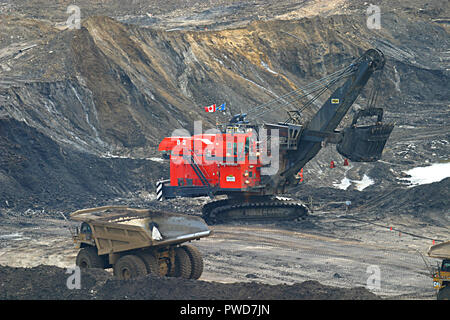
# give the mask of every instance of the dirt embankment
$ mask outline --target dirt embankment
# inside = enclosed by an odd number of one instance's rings
[[[35,300],[42,299],[54,300],[89,299],[104,299],[109,300],[120,299],[181,300],[208,300],[212,299],[231,300],[249,300],[253,299],[264,300],[298,300],[307,299],[312,300],[316,299],[343,300],[369,300],[380,299],[376,295],[363,288],[344,289],[325,286],[316,281],[308,281],[292,285],[268,285],[255,282],[226,284],[213,282],[149,276],[140,279],[123,281],[113,279],[109,273],[102,270],[93,269],[81,272],[81,289],[68,290],[67,285],[67,280],[70,276],[65,269],[51,266],[40,266],[32,268],[13,268],[0,266],[0,299],[31,299]]]
[[[116,197],[134,193],[153,188],[151,178],[160,178],[157,174],[163,174],[166,169],[158,162],[142,159],[101,158],[90,154],[81,152],[59,145],[54,141],[23,122],[10,119],[0,119],[0,208],[4,208],[6,213],[10,210],[23,213],[28,209],[37,210],[69,212],[80,208],[107,203]]]
[[[448,225],[450,202],[448,195],[450,194],[450,177],[440,181],[408,188],[402,187],[389,188],[391,190],[372,190],[369,188],[363,191],[351,190],[341,190],[329,187],[323,187],[317,188],[304,185],[295,193],[295,197],[299,198],[308,204],[311,198],[313,202],[313,209],[322,209],[326,210],[341,209],[345,208],[344,201],[351,201],[350,210],[366,214],[369,217],[375,215],[380,217],[402,215],[408,215],[425,221],[434,213],[436,218],[440,215],[442,219],[437,219],[432,222],[444,225]]]
[[[373,196],[374,197],[362,206],[368,208],[380,213],[396,214],[408,214],[420,218],[427,218],[430,213],[442,213],[442,217],[445,218],[448,226],[450,202],[449,196],[450,192],[450,178],[446,178],[439,182],[421,185],[406,189],[397,188],[389,192],[381,192]]]

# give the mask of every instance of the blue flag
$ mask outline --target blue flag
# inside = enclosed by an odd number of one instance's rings
[[[226,107],[226,103],[224,103],[218,107],[217,108],[216,110],[221,111],[225,111]]]

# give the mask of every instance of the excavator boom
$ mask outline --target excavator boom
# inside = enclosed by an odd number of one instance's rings
[[[281,185],[295,183],[295,176],[305,165],[308,162],[315,157],[322,147],[322,143],[326,138],[334,135],[337,128],[359,95],[369,79],[375,71],[383,69],[385,63],[385,59],[383,53],[376,49],[370,49],[354,63],[349,66],[351,75],[344,84],[335,90],[314,116],[304,130],[302,134],[298,138],[296,150],[288,150],[286,155],[285,168],[281,169],[279,174],[272,176],[268,183],[269,190],[279,190]]]

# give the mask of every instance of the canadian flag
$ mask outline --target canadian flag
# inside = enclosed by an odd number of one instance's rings
[[[216,110],[216,104],[213,104],[213,105],[205,107],[205,111],[208,112],[215,112]]]

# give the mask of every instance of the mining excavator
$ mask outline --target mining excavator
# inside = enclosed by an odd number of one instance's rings
[[[203,207],[203,217],[208,224],[238,220],[296,219],[307,215],[307,207],[301,202],[282,197],[286,192],[299,185],[303,167],[316,156],[322,147],[329,143],[337,144],[336,150],[347,159],[356,162],[373,162],[380,159],[386,143],[393,129],[393,124],[383,122],[383,109],[376,107],[380,81],[378,78],[368,97],[368,105],[365,109],[357,111],[350,126],[341,130],[336,130],[373,74],[381,74],[385,64],[385,57],[379,49],[369,49],[349,65],[319,80],[251,109],[245,114],[237,114],[224,126],[189,136],[178,135],[164,138],[158,147],[165,158],[170,160],[170,179],[157,181],[156,190],[158,200],[182,197],[195,197],[208,196],[213,199],[217,196],[226,195],[226,198],[208,203]],[[290,104],[303,99],[307,100],[301,107],[288,112],[287,120],[276,123],[257,123],[263,113],[277,111],[273,105]],[[302,111],[313,104],[326,90],[337,87],[309,121],[303,121]],[[357,122],[363,118],[369,118],[377,116],[376,121],[363,124]]]

